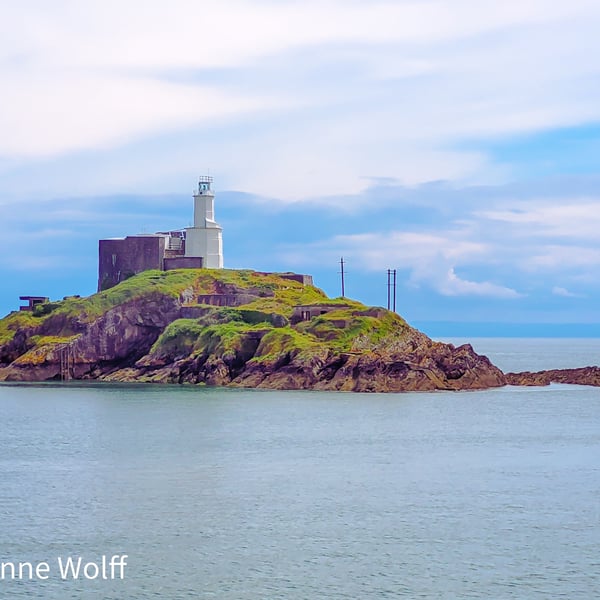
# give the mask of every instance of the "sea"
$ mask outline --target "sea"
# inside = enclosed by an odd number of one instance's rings
[[[565,385],[532,388],[508,387],[484,391],[388,394],[242,390],[188,386],[71,384],[0,384],[0,598],[83,599],[381,599],[592,599],[600,597],[600,388]],[[583,366],[600,363],[600,339],[489,339],[475,338],[470,343],[506,371]]]

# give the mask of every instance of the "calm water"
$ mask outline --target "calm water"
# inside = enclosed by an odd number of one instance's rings
[[[51,568],[48,581],[0,580],[0,598],[76,598],[363,599],[378,598],[593,599],[600,595],[600,389],[571,386],[503,389],[483,392],[385,395],[217,390],[148,386],[5,386],[0,387],[0,561],[47,561]],[[567,365],[578,352],[583,364],[599,361],[588,354],[600,348],[596,341],[474,340],[474,346],[500,363],[517,362],[521,368],[543,368],[556,359]],[[56,558],[83,556],[86,562],[117,554],[128,554],[124,580],[60,580]]]

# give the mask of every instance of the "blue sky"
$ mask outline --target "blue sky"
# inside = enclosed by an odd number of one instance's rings
[[[386,303],[386,269],[398,269],[398,309],[409,321],[436,335],[484,334],[600,335],[599,283],[600,251],[600,63],[600,5],[595,1],[431,1],[289,0],[75,2],[42,0],[3,7],[0,22],[0,227],[5,249],[0,259],[0,313],[15,309],[20,294],[62,295],[95,291],[97,239],[189,225],[192,207],[191,194],[200,173],[215,176],[217,218],[224,226],[225,266],[314,273],[316,283],[332,295],[339,295],[339,257],[347,259],[347,294],[373,305]]]

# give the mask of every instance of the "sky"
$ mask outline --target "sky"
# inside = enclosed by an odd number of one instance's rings
[[[216,193],[216,219],[223,225],[225,267],[308,272],[329,295],[340,295],[339,259],[346,260],[346,294],[371,305],[387,305],[387,269],[397,270],[397,309],[406,319],[432,335],[493,335],[600,336],[600,101],[600,2],[589,0],[451,0],[380,1],[376,0],[119,0],[0,2],[0,229],[4,250],[0,255],[0,313],[17,309],[20,295],[88,295],[97,289],[97,239],[189,226],[192,216],[192,193],[199,175],[212,174]]]

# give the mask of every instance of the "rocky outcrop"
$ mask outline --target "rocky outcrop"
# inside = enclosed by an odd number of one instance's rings
[[[248,387],[264,387],[278,389],[306,389],[365,392],[388,392],[477,389],[504,385],[504,376],[486,357],[477,355],[469,345],[456,348],[450,345],[432,343],[419,346],[408,353],[388,352],[384,349],[362,353],[338,353],[327,351],[308,353],[297,352],[283,355],[274,361],[250,361],[240,375],[231,380],[230,384]]]
[[[108,310],[89,323],[77,319],[68,321],[63,315],[48,319],[39,327],[17,331],[12,342],[8,344],[14,353],[18,352],[15,348],[21,349],[21,353],[9,362],[0,375],[4,381],[33,381],[56,380],[63,378],[76,379],[94,379],[133,363],[146,354],[166,326],[178,317],[180,306],[175,298],[151,293]],[[78,332],[57,341],[53,340],[32,347],[31,340],[34,336],[48,336],[56,338],[66,329],[70,332]]]
[[[457,348],[437,348],[434,355],[414,353],[409,356],[389,355],[374,352],[363,354],[335,353],[327,350],[306,353],[293,351],[283,354],[272,360],[257,360],[252,357],[246,361],[238,355],[228,356],[218,356],[214,355],[183,359],[161,366],[151,365],[144,359],[129,367],[115,371],[100,378],[109,381],[139,381],[163,383],[204,383],[210,385],[294,390],[303,389],[366,392],[389,392],[480,389],[505,385],[505,380],[501,371],[492,365],[487,358],[476,354],[468,344]]]
[[[534,372],[506,373],[506,380],[507,384],[521,386],[545,386],[554,383],[570,384],[594,386],[600,386],[600,367],[594,366],[588,366],[588,367],[569,369],[550,370]]]
[[[185,329],[178,328],[178,344],[158,343],[153,350],[133,364],[104,375],[100,379],[111,381],[139,381],[163,383],[184,383],[274,389],[305,389],[366,392],[389,392],[478,389],[505,385],[504,375],[486,357],[478,355],[469,344],[457,348],[452,345],[434,342],[423,334],[405,324],[399,317],[380,308],[368,309],[363,307],[342,313],[330,312],[320,322],[304,323],[305,330],[314,332],[323,341],[304,347],[295,336],[295,331],[285,319],[280,322],[271,315],[265,315],[264,326],[258,325],[249,330],[241,330],[224,347],[221,335],[198,334],[193,331],[193,346],[181,342],[186,336]],[[348,328],[356,325],[354,319],[371,319],[372,331],[352,338],[350,349],[339,349],[339,336]],[[390,331],[379,340],[373,343],[379,330],[387,326]]]
[[[33,316],[13,313],[0,322],[0,381],[85,380],[197,384],[259,388],[383,392],[481,389],[506,385],[543,385],[551,381],[599,385],[600,376],[598,367],[538,373],[504,374],[485,357],[477,354],[470,345],[455,346],[434,341],[408,325],[400,316],[378,307],[368,307],[348,299],[329,300],[319,289],[291,280],[255,272],[191,270],[180,272],[146,272],[89,298],[42,305]]]

